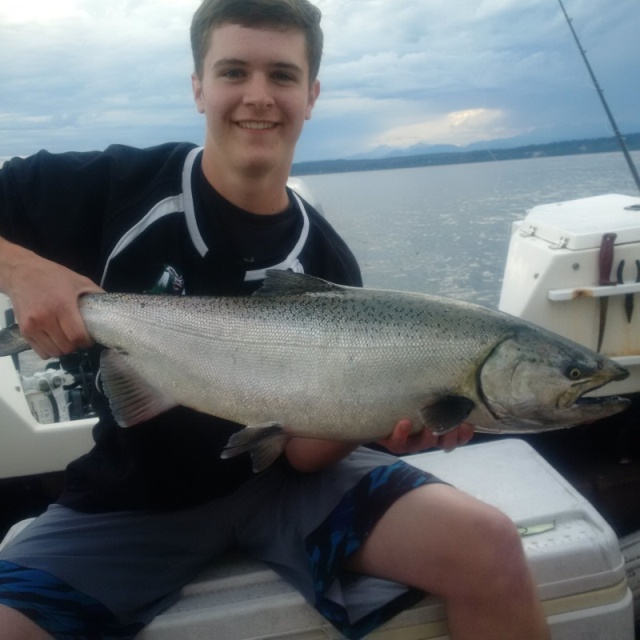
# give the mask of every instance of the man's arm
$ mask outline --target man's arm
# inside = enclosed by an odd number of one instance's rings
[[[437,447],[450,452],[457,447],[465,444],[472,438],[474,431],[473,425],[465,422],[455,429],[442,436],[437,436],[427,428],[417,435],[411,435],[412,425],[411,420],[399,420],[389,438],[376,442],[395,454],[403,454],[414,453]],[[305,438],[294,438],[288,441],[285,451],[289,463],[297,470],[303,472],[314,472],[325,468],[341,460],[354,450],[359,445],[353,443]]]
[[[78,298],[83,294],[103,291],[90,280],[60,265],[45,259],[29,250],[0,238],[0,291],[10,297],[21,332],[39,356],[45,359],[90,346],[93,342],[86,330],[78,308]]]

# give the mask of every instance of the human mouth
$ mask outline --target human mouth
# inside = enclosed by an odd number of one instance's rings
[[[241,128],[253,130],[266,130],[275,128],[276,124],[272,122],[256,121],[241,121],[237,123]]]

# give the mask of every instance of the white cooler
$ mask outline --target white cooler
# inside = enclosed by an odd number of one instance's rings
[[[435,474],[465,491],[503,510],[522,528],[524,546],[535,576],[552,631],[552,640],[632,640],[634,636],[632,598],[627,582],[623,557],[613,530],[586,500],[527,444],[516,438],[461,448],[452,453],[434,452],[408,457],[411,463]],[[184,589],[180,600],[152,623],[139,637],[145,640],[250,640],[284,638],[291,640],[323,640],[343,637],[277,575],[262,564],[242,558],[228,558]],[[448,637],[441,602],[428,596],[413,608],[399,615],[368,637],[374,640],[443,640]]]

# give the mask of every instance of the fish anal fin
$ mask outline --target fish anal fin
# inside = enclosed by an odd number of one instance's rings
[[[253,294],[257,296],[278,296],[335,291],[342,291],[345,289],[340,286],[310,275],[275,269],[269,269],[266,273],[266,277],[261,287]]]
[[[144,379],[127,361],[125,356],[112,349],[106,349],[101,353],[100,366],[100,377],[104,391],[108,398],[112,412],[118,424],[122,427],[128,427],[148,420],[176,406],[176,402]]]
[[[436,434],[440,435],[452,430],[465,420],[471,413],[476,404],[468,397],[456,395],[446,395],[434,400],[434,402],[423,407],[420,412],[424,424]]]
[[[290,436],[286,433],[282,425],[276,422],[269,422],[261,424],[248,426],[232,435],[222,453],[220,458],[227,459],[249,451],[251,457],[253,471],[257,473],[265,469],[277,459],[285,448],[286,443]]]

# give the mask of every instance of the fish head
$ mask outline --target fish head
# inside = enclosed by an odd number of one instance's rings
[[[496,427],[487,430],[509,432],[541,431],[568,427],[593,421],[616,414],[629,406],[630,400],[618,397],[584,397],[584,395],[613,381],[628,378],[629,372],[612,360],[559,336],[527,326],[521,328],[498,344],[485,360],[479,373],[479,391],[486,408],[496,420]]]

